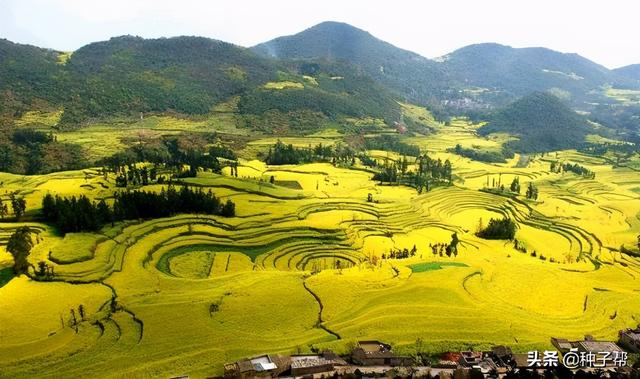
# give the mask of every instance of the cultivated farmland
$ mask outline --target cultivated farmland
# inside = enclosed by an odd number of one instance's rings
[[[412,352],[419,337],[430,352],[505,344],[519,351],[548,348],[550,336],[615,338],[617,330],[637,324],[640,313],[640,260],[621,251],[621,244],[632,248],[640,231],[640,173],[629,167],[613,166],[610,160],[569,151],[509,159],[504,163],[482,163],[448,152],[457,145],[498,149],[508,136],[477,137],[477,126],[458,118],[449,126],[434,124],[434,135],[405,138],[431,156],[452,161],[455,177],[452,184],[419,193],[412,187],[382,184],[359,162],[352,169],[325,163],[270,166],[247,157],[239,160],[237,178],[226,167],[220,175],[204,171],[182,183],[211,190],[224,200],[233,199],[237,217],[185,214],[159,219],[118,222],[95,233],[69,233],[63,237],[49,225],[33,221],[0,224],[0,270],[12,264],[4,245],[19,225],[29,225],[37,240],[29,259],[32,264],[45,260],[55,271],[55,281],[39,282],[20,277],[9,280],[0,275],[0,372],[6,377],[54,376],[167,376],[187,373],[196,377],[222,374],[222,364],[245,356],[269,352],[305,352],[326,347],[344,353],[350,343],[363,338],[390,341],[399,352]],[[27,216],[37,216],[44,194],[81,195],[111,202],[115,189],[115,175],[103,176],[97,168],[35,176],[0,174],[4,200],[14,191],[27,200]],[[479,225],[504,216],[516,221],[518,246],[512,241],[482,239],[474,235]],[[531,182],[540,190],[536,200],[494,189],[517,177],[524,188]],[[580,163],[596,174],[593,178],[549,171],[551,161]],[[291,144],[334,143],[340,134],[294,138]],[[456,254],[444,254],[438,247],[449,243],[454,232],[460,240]],[[150,128],[172,129],[176,120],[148,120]],[[400,160],[398,153],[369,151],[376,160]],[[260,150],[276,141],[257,138],[247,146]],[[408,258],[389,258],[391,250],[414,250]],[[153,184],[144,189],[158,192],[167,185]],[[77,138],[71,131],[64,138]]]

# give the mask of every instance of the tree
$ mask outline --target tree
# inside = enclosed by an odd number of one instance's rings
[[[533,184],[533,182],[530,182],[526,192],[526,198],[536,200],[538,197],[538,189]]]
[[[13,270],[16,275],[20,275],[27,272],[29,265],[29,263],[27,259],[33,246],[33,241],[31,237],[31,232],[28,226],[24,226],[19,228],[11,235],[6,248],[9,253],[13,256],[14,262]]]
[[[451,241],[447,247],[446,248],[446,252],[449,257],[451,253],[456,254],[457,254],[457,246],[459,242],[459,239],[456,232],[454,232],[451,236]]]
[[[0,198],[0,219],[4,219],[8,214],[8,209],[7,204],[5,204]]]
[[[512,182],[510,186],[510,190],[515,193],[520,193],[520,189],[521,189],[519,181],[519,177],[515,177]]]
[[[221,215],[227,217],[231,217],[235,216],[235,204],[231,200],[227,200],[227,201],[222,208],[222,210]]]
[[[26,210],[26,200],[22,197],[17,197],[12,192],[11,197],[11,202],[14,214],[17,220],[21,220],[20,219],[24,214]]]

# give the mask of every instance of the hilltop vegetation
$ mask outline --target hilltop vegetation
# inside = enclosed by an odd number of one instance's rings
[[[280,59],[289,59],[310,60],[327,59],[337,61],[349,62],[377,81],[414,101],[427,101],[446,89],[445,75],[436,63],[412,52],[398,48],[388,43],[378,39],[364,31],[347,24],[336,22],[323,22],[295,35],[282,37],[254,46],[252,50],[262,55]]]
[[[506,144],[511,148],[520,152],[535,152],[559,150],[575,147],[584,143],[587,134],[593,133],[593,129],[589,127],[586,119],[573,111],[556,97],[546,93],[534,93],[518,100],[490,116],[490,122],[478,130],[481,135],[487,135],[491,133],[505,132],[517,135],[520,139]]]

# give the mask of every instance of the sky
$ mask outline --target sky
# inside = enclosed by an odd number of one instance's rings
[[[365,30],[383,40],[430,58],[438,57],[472,43],[495,42],[516,47],[542,46],[563,52],[577,53],[607,67],[613,68],[640,62],[640,1],[636,0],[416,0],[317,0],[313,1],[293,0],[178,0],[0,0],[0,38],[63,51],[72,51],[88,43],[126,34],[150,38],[192,35],[214,38],[244,46],[251,46],[279,36],[294,34],[323,21],[341,21]]]

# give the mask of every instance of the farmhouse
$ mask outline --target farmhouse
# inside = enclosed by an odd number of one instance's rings
[[[629,329],[623,330],[619,332],[619,344],[624,348],[634,353],[640,353],[640,324],[637,328],[633,329]]]
[[[591,336],[585,336],[585,340],[575,341],[569,341],[565,339],[551,338],[551,342],[558,350],[560,354],[564,354],[568,352],[572,349],[577,349],[578,352],[585,353],[592,353],[596,355],[597,359],[606,359],[606,366],[612,366],[613,364],[611,354],[618,352],[621,353],[623,350],[613,342],[607,341],[597,341]],[[609,353],[609,357],[604,356],[602,353]]]
[[[336,367],[341,366],[346,366],[347,362],[336,355],[331,351],[328,350],[319,355],[292,355],[290,359],[291,363],[291,375],[295,377],[299,376],[303,376],[321,373],[326,373],[335,371]]]
[[[354,363],[366,366],[384,365],[391,366],[408,366],[413,363],[413,359],[406,356],[395,356],[390,345],[377,341],[374,340],[370,341],[359,341],[356,348],[352,352],[351,356]]]
[[[289,357],[281,356],[262,355],[253,358],[245,359],[229,364],[225,364],[224,368],[225,370],[224,378],[239,378],[243,379],[248,378],[274,378],[289,369],[290,365],[290,361]]]
[[[474,367],[478,367],[480,362],[482,361],[482,352],[466,351],[462,351],[460,355],[458,363],[462,366],[471,368]]]

